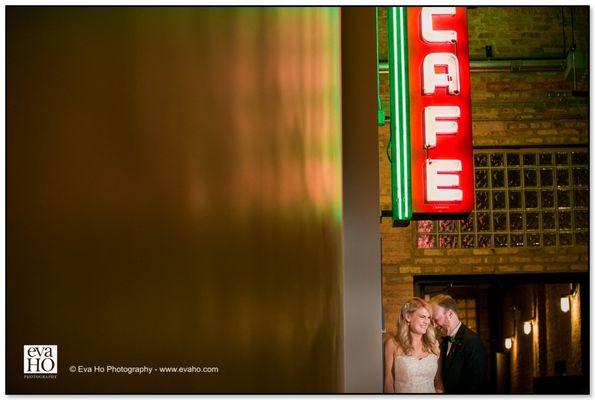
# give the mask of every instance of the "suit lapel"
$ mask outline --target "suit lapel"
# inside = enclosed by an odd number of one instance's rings
[[[450,352],[447,356],[445,362],[445,367],[448,368],[448,366],[452,361],[453,360],[455,355],[460,349],[459,349],[462,345],[462,338],[466,327],[461,322],[461,325],[458,330],[454,338],[455,343],[452,343]],[[447,351],[447,346],[446,349]]]
[[[441,358],[442,367],[444,368],[446,359],[446,354],[448,342],[444,340],[441,340],[440,347],[442,357]]]

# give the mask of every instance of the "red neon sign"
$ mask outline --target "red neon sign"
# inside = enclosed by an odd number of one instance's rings
[[[463,213],[472,211],[474,204],[474,192],[468,41],[466,11],[465,7],[408,7],[407,11],[409,70],[412,200],[413,212],[418,214],[433,213]]]

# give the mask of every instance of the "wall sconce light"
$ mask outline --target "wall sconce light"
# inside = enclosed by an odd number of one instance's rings
[[[528,320],[529,321],[525,321],[523,325],[523,332],[527,335],[529,335],[531,333],[532,329],[532,321]]]
[[[565,313],[569,311],[570,307],[570,296],[566,295],[568,296],[565,296],[561,297],[560,302],[561,311]]]
[[[570,298],[575,296],[577,293],[578,289],[578,285],[574,283],[570,283],[570,292],[566,295],[562,296],[560,299],[560,305],[562,312],[567,313],[570,309]]]
[[[513,338],[511,337],[507,337],[509,338],[505,338],[504,345],[507,350],[510,350],[512,347],[513,342]]]

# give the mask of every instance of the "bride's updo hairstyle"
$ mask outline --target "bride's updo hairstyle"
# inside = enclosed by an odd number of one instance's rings
[[[397,326],[397,334],[396,341],[406,355],[411,355],[414,349],[411,343],[411,337],[409,329],[409,325],[405,317],[408,314],[413,314],[417,309],[424,308],[431,314],[431,309],[428,302],[418,297],[414,297],[405,302],[400,311]],[[425,352],[432,353],[438,356],[439,352],[439,344],[436,338],[434,328],[432,323],[430,323],[425,334],[422,337],[422,343]]]

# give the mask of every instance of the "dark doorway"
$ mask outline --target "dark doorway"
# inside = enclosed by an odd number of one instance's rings
[[[589,282],[587,273],[553,273],[545,274],[460,275],[442,276],[414,276],[415,295],[426,298],[445,292],[457,300],[460,320],[482,337],[488,358],[489,393],[588,393],[588,370]]]

